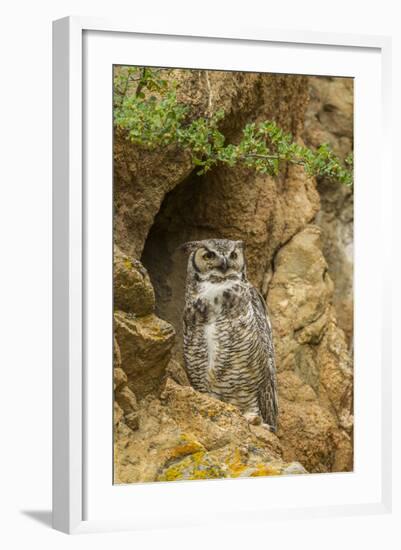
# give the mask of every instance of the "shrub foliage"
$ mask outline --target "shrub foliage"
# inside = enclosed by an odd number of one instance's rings
[[[114,124],[126,132],[127,139],[139,146],[154,150],[161,147],[177,146],[189,152],[193,162],[198,168],[198,174],[203,174],[219,163],[227,164],[232,167],[240,163],[261,173],[277,176],[285,163],[301,164],[309,176],[328,178],[349,186],[353,183],[353,160],[351,154],[343,163],[333,152],[328,144],[323,144],[313,150],[294,141],[292,135],[283,131],[274,121],[268,120],[256,123],[249,123],[244,126],[241,140],[236,144],[227,143],[224,135],[219,129],[219,124],[225,115],[224,110],[218,110],[208,117],[191,118],[190,107],[177,99],[178,82],[168,77],[169,71],[165,69],[155,69],[147,67],[120,67],[116,72],[114,80]]]

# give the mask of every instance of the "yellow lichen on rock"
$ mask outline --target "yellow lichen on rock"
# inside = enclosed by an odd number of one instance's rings
[[[168,481],[212,479],[227,477],[227,472],[223,469],[222,465],[212,459],[207,453],[201,452],[197,452],[174,464],[168,467],[158,476],[157,481]]]
[[[186,457],[167,466],[157,477],[157,481],[172,481],[228,478],[269,476],[306,473],[300,464],[294,463],[290,464],[277,460],[262,462],[256,462],[256,457],[253,458],[244,456],[237,448],[232,453],[232,450],[205,452],[198,452]]]
[[[205,447],[190,435],[186,433],[182,433],[179,437],[179,443],[174,447],[170,448],[167,454],[168,460],[175,459],[189,455],[201,452],[205,452]]]

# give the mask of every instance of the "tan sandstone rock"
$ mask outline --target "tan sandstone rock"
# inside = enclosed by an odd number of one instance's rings
[[[138,316],[150,314],[154,311],[155,305],[155,297],[153,288],[146,270],[142,264],[137,260],[122,253],[116,245],[114,248],[114,270],[113,274],[114,288],[114,309],[133,313]]]
[[[278,372],[279,408],[279,436],[283,451],[283,457],[287,460],[298,460],[310,471],[317,472],[332,471],[335,464],[346,470],[352,469],[352,407],[353,383],[352,366],[343,332],[337,327],[332,306],[333,284],[328,274],[327,264],[322,253],[320,237],[321,231],[317,226],[310,225],[296,235],[280,250],[275,259],[273,275],[268,296],[268,303],[272,319]]]
[[[260,475],[286,475],[292,473],[307,473],[300,464],[293,462],[284,462],[281,458],[281,450],[277,437],[265,428],[259,427],[257,431],[250,427],[237,408],[197,392],[190,387],[183,387],[177,384],[168,378],[159,399],[150,395],[142,401],[139,411],[139,431],[122,433],[115,441],[115,483],[124,483],[138,481],[164,481],[234,477],[252,477]]]
[[[166,367],[170,359],[170,354],[174,339],[174,327],[152,314],[141,317],[131,316],[118,310],[114,315],[115,335],[121,354],[121,366],[128,378],[128,384],[138,398],[142,398],[159,387],[164,375]]]
[[[336,184],[321,178],[318,183],[318,189],[321,199],[321,209],[316,220],[322,230],[322,242],[324,255],[328,263],[329,272],[335,283],[333,299],[339,326],[343,329],[346,335],[348,347],[352,347],[353,325],[353,188]],[[353,151],[353,78],[309,77],[310,99],[305,118],[304,139],[308,146],[317,147],[323,143],[329,143],[337,155],[343,159]]]

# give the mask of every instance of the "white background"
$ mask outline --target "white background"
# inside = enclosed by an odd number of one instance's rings
[[[195,17],[198,25],[212,20],[214,25],[245,26],[393,35],[394,60],[393,111],[394,146],[400,148],[399,136],[401,84],[399,70],[401,63],[400,17],[396,10],[397,2],[383,0],[376,4],[360,1],[339,0],[328,2],[308,0],[275,2],[250,0],[246,2],[206,0],[179,2],[156,0],[149,2],[88,0],[23,2],[16,0],[2,10],[1,54],[2,58],[1,109],[1,235],[2,239],[1,294],[0,300],[2,315],[1,339],[2,395],[0,400],[2,427],[0,509],[1,517],[0,541],[4,548],[22,548],[33,545],[42,548],[83,548],[92,543],[100,550],[117,544],[140,548],[216,548],[228,546],[235,548],[265,547],[275,545],[281,548],[345,548],[360,547],[393,549],[400,545],[400,492],[395,492],[394,514],[390,516],[293,521],[289,523],[275,521],[263,527],[237,526],[224,531],[217,528],[92,535],[71,537],[52,531],[47,525],[51,501],[51,398],[50,329],[51,211],[51,20],[70,14],[123,17],[145,21],[165,21],[167,33],[169,19],[191,22]],[[399,484],[400,437],[394,441],[395,461],[394,482]],[[400,388],[400,353],[394,348],[394,386]],[[400,280],[399,263],[394,260],[393,281]],[[400,193],[395,185],[393,205],[400,204]],[[394,418],[401,416],[399,400],[395,399]],[[400,305],[399,289],[395,286],[393,303]],[[400,216],[397,211],[395,232],[400,233]],[[393,431],[400,431],[398,423]],[[400,330],[399,322],[395,334]]]

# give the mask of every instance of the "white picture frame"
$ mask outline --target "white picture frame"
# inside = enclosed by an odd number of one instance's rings
[[[104,487],[112,478],[105,479],[111,453],[111,442],[107,417],[109,402],[100,403],[101,396],[107,395],[107,379],[94,388],[88,352],[94,329],[107,340],[108,321],[95,327],[87,320],[100,313],[92,311],[90,294],[100,290],[87,275],[95,263],[105,275],[98,285],[110,283],[111,263],[107,271],[111,243],[110,220],[100,229],[101,215],[111,208],[111,188],[101,185],[98,198],[83,184],[89,175],[85,156],[111,157],[110,134],[105,141],[88,142],[92,113],[103,107],[108,96],[91,97],[90,106],[85,90],[90,78],[103,78],[102,65],[107,62],[141,64],[141,60],[117,55],[117,50],[126,51],[122,40],[164,41],[173,48],[175,43],[201,45],[196,63],[211,63],[211,50],[225,47],[239,52],[244,45],[261,48],[267,46],[316,53],[316,60],[308,65],[308,54],[298,57],[299,73],[311,71],[319,56],[319,48],[327,52],[327,74],[341,74],[352,76],[352,63],[345,73],[333,72],[332,65],[341,50],[344,59],[365,52],[373,53],[375,61],[370,67],[378,72],[380,91],[374,98],[371,111],[377,114],[375,139],[381,142],[374,169],[379,197],[369,197],[370,175],[356,157],[356,178],[366,178],[366,193],[357,192],[356,198],[362,222],[368,218],[373,201],[380,200],[381,225],[377,236],[379,249],[386,240],[379,236],[391,231],[387,214],[391,206],[389,146],[390,108],[389,100],[391,40],[387,37],[342,35],[257,29],[185,29],[169,25],[164,28],[144,28],[139,24],[79,17],[69,17],[54,22],[53,39],[53,399],[53,528],[69,533],[192,524],[211,520],[207,518],[200,519],[195,505],[191,513],[188,498],[204,507],[217,498],[222,498],[230,507],[216,519],[236,521],[236,494],[244,498],[269,482],[272,495],[280,482],[283,501],[268,503],[269,517],[310,517],[314,515],[345,515],[388,512],[391,508],[391,399],[391,366],[388,312],[391,299],[387,277],[390,253],[381,247],[383,271],[372,268],[364,284],[361,269],[356,263],[356,292],[370,291],[375,319],[369,320],[362,309],[357,316],[365,325],[360,337],[369,343],[373,334],[377,341],[369,359],[375,376],[366,384],[367,399],[361,401],[361,416],[368,401],[377,409],[376,422],[372,423],[371,444],[378,453],[372,461],[372,491],[363,491],[364,478],[356,480],[363,467],[327,482],[328,476],[300,476],[284,479],[225,481],[223,486],[217,481],[125,486],[94,494],[93,485]],[[241,521],[266,521],[266,506],[257,500],[253,508],[241,509]],[[104,235],[105,256],[92,254],[93,246],[91,223],[97,223],[97,234]],[[285,495],[291,484],[297,484],[297,491],[307,491],[311,498],[293,499],[291,507],[286,505]],[[107,429],[98,436],[90,407],[98,406],[96,418],[105,418]],[[125,507],[137,504],[136,517],[118,516],[118,501]],[[149,51],[148,59],[159,59],[159,66],[168,66],[159,47]],[[88,515],[88,502],[99,502],[98,514]],[[109,164],[103,166],[98,178],[112,178]],[[368,444],[362,420],[360,424],[361,444]],[[367,252],[361,244],[359,255],[361,267],[366,258]],[[158,514],[167,503],[171,503],[171,514]],[[93,458],[95,449],[98,456],[96,463],[85,458],[88,450]],[[369,155],[369,142],[360,147],[363,155]],[[110,302],[105,298],[103,311],[111,313]],[[110,456],[103,460],[108,442],[110,446]],[[356,132],[364,120],[357,120]],[[364,359],[362,346],[358,360]],[[356,393],[362,388],[356,384]],[[110,358],[108,347],[105,356]]]

